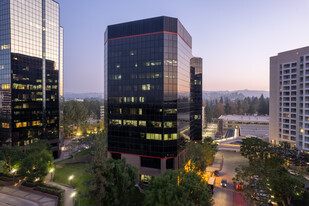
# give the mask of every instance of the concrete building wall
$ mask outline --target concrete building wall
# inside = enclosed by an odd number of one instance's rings
[[[272,144],[278,144],[279,140],[279,100],[280,80],[279,82],[280,75],[280,71],[278,66],[277,68],[277,57],[271,57],[270,60],[270,94],[269,113],[270,117],[269,126],[269,138]]]
[[[309,47],[301,48],[280,53],[276,56],[270,58],[270,141],[276,144],[284,141],[289,143],[293,148],[295,145],[298,149],[309,151]]]

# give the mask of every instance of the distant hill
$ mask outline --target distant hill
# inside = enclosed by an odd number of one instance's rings
[[[98,99],[103,99],[103,93],[79,93],[65,92],[64,95],[66,101],[70,100],[79,99],[91,99],[89,98]]]
[[[260,97],[262,93],[263,94],[265,98],[270,96],[268,91],[250,90],[238,90],[234,91],[203,91],[203,99],[206,100],[211,100],[220,99],[221,97],[226,98],[226,97],[232,100],[243,99],[246,97],[250,97],[254,96],[255,97]],[[88,99],[92,98],[97,99],[103,99],[104,97],[103,93],[79,93],[65,92],[64,95],[66,100],[83,99]]]
[[[269,97],[269,91],[255,90],[236,90],[238,91],[234,91],[240,93],[247,97],[252,97],[252,96],[256,97],[260,97],[262,93],[265,98],[268,97]]]
[[[206,100],[214,100],[222,98],[220,97],[226,98],[230,98],[228,99],[235,100],[239,99],[241,100],[245,98],[246,97],[260,97],[262,93],[263,94],[265,98],[270,96],[268,91],[249,90],[238,90],[236,91],[203,91],[203,99]]]

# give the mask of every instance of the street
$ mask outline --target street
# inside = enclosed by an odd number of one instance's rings
[[[219,177],[216,177],[216,181],[213,198],[214,198],[215,206],[243,206],[250,205],[252,204],[245,203],[240,193],[235,191],[235,190],[232,179],[235,175],[235,168],[240,165],[244,165],[248,164],[248,160],[240,155],[240,153],[232,151],[219,151],[217,155],[222,156],[223,154],[224,161],[222,171],[220,171],[220,173]],[[223,188],[220,184],[223,177],[227,180],[227,187]]]

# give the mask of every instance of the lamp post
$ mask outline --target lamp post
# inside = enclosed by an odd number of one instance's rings
[[[69,179],[71,187],[72,187],[72,181],[74,177],[74,175],[72,175],[67,179]]]
[[[15,175],[17,171],[17,169],[13,169],[11,172],[13,175],[13,184],[15,184]]]
[[[79,204],[79,206],[80,206],[80,196],[81,194],[79,190],[78,192]]]
[[[75,200],[76,192],[75,191],[71,194],[71,198],[73,199],[73,205],[75,205]]]
[[[51,176],[51,179],[49,180],[53,181],[53,177],[55,169],[53,167],[52,170],[51,168],[49,172]]]

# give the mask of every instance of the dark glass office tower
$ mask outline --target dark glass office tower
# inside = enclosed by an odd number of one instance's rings
[[[108,136],[108,152],[110,157],[117,159],[126,158],[127,162],[138,167],[142,179],[146,179],[149,175],[154,176],[167,169],[175,169],[181,167],[185,164],[183,156],[185,142],[190,140],[190,124],[192,112],[191,98],[191,73],[190,61],[192,57],[192,39],[190,35],[177,18],[167,17],[158,17],[143,20],[108,26],[105,35],[105,115],[105,126]]]
[[[197,141],[201,141],[202,139],[202,102],[202,59],[200,58],[192,58],[191,61],[191,90],[190,88],[191,94],[191,106],[190,113],[191,111],[190,120],[190,136],[191,140]]]
[[[0,0],[0,44],[1,48],[0,53],[0,144],[9,144],[23,146],[27,145],[38,139],[47,139],[50,141],[55,157],[58,156],[60,145],[62,144],[63,130],[61,119],[62,113],[60,105],[63,98],[63,30],[59,25],[59,4],[52,0]]]

